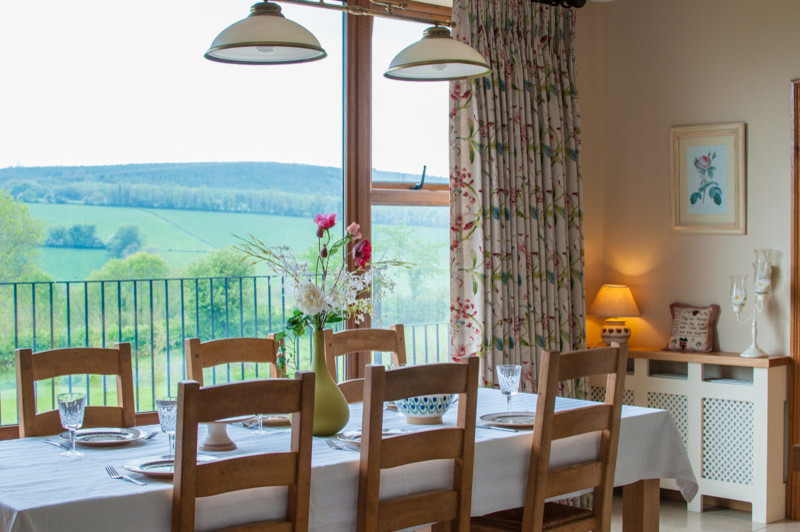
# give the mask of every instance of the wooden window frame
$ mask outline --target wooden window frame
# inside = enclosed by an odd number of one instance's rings
[[[444,183],[426,184],[420,189],[411,189],[409,183],[403,182],[377,182],[373,181],[370,194],[372,205],[419,206],[449,206],[449,184]]]
[[[788,449],[792,449],[793,444],[800,443],[800,210],[800,79],[792,80],[792,132],[791,170],[792,179],[791,227],[790,322],[790,354],[792,361],[789,371],[789,395],[788,400],[789,434]],[[800,519],[800,471],[793,471],[791,466],[792,460],[789,456],[786,489],[786,518],[796,520]]]
[[[372,180],[372,46],[373,18],[347,14],[345,26],[345,108],[344,113],[345,149],[345,220],[358,220],[365,239],[372,239],[372,223],[371,210],[373,205],[449,206],[449,184],[426,184],[419,190],[410,190],[410,183],[376,182]],[[411,1],[406,5],[414,14],[450,20],[452,14],[452,8]],[[370,353],[362,352],[347,356],[346,378],[364,378],[365,365],[370,363]],[[348,328],[371,328],[371,319],[367,318],[357,325],[352,319],[347,324]],[[354,0],[348,3],[354,6],[371,7],[371,0]],[[348,258],[349,267],[353,267],[352,258]]]

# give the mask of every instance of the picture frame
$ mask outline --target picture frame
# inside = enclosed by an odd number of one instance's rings
[[[672,229],[674,233],[700,234],[705,233],[728,234],[746,234],[745,126],[744,122],[673,127],[670,131]]]

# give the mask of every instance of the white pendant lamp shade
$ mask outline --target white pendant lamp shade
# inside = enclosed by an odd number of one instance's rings
[[[455,80],[483,76],[490,72],[490,68],[481,54],[469,46],[452,38],[449,29],[437,26],[426,29],[421,40],[405,48],[394,57],[384,75],[388,78],[400,80],[430,81]]]
[[[314,35],[301,25],[287,19],[282,15],[280,6],[271,2],[261,2],[252,6],[250,15],[226,28],[215,38],[205,55],[207,59],[220,62],[240,64],[282,64],[306,62],[321,59],[327,55]]]

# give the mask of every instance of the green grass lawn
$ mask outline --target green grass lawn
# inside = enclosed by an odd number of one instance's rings
[[[48,226],[62,225],[69,226],[79,223],[95,224],[99,238],[105,241],[120,225],[135,225],[139,227],[146,250],[161,256],[174,268],[182,268],[210,251],[237,243],[234,234],[245,236],[252,233],[269,245],[289,245],[302,250],[315,242],[314,223],[309,219],[291,217],[254,214],[162,209],[154,209],[53,204],[28,204],[32,215],[45,221]],[[43,246],[41,255],[44,269],[56,280],[83,280],[93,271],[100,268],[109,258],[105,250],[52,248]]]
[[[29,207],[32,215],[45,221],[48,227],[59,225],[69,226],[80,223],[95,225],[98,237],[104,241],[121,225],[135,225],[139,227],[146,250],[162,257],[176,270],[184,268],[192,261],[215,249],[222,248],[239,242],[233,235],[246,236],[251,233],[271,246],[286,245],[298,250],[305,250],[316,243],[315,226],[310,218],[227,212],[57,204],[42,204],[30,203]],[[93,271],[100,268],[109,258],[105,250],[42,247],[41,252],[43,267],[56,281],[83,280]],[[447,228],[414,227],[413,232],[423,240],[440,240],[447,243]],[[378,241],[382,229],[390,226],[375,225],[375,233]],[[374,249],[376,256],[380,256],[381,249]],[[262,266],[257,273],[268,273]],[[407,260],[413,260],[412,252]],[[443,256],[445,265],[448,259]],[[442,250],[447,254],[445,245]]]

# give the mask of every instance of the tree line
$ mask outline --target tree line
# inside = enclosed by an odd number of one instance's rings
[[[176,163],[171,164],[150,164],[66,167],[16,167],[0,169],[0,187],[17,200],[28,203],[78,204],[85,205],[179,209],[310,217],[320,212],[342,212],[342,169],[331,167],[277,163]],[[448,213],[430,209],[420,212],[409,209],[393,209],[391,214],[377,213],[376,223],[405,223],[411,225],[446,224]],[[375,179],[415,183],[419,176],[392,172],[376,171],[372,174]],[[447,182],[444,178],[428,177],[428,182]]]

